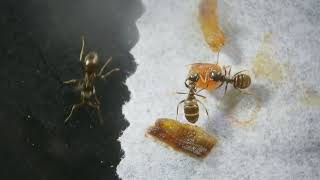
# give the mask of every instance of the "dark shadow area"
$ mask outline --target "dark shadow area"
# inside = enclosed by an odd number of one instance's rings
[[[0,179],[51,180],[80,180],[117,179],[116,168],[123,154],[120,144],[117,140],[128,124],[122,113],[122,105],[130,99],[130,93],[125,83],[126,78],[133,74],[136,68],[136,64],[133,57],[129,52],[138,40],[138,31],[135,23],[144,11],[140,0],[109,0],[49,1],[35,0],[31,1],[9,0],[1,0],[0,5],[1,20],[0,73],[0,93],[0,140],[1,144],[0,153],[1,168],[0,173]],[[105,62],[110,55],[114,60],[106,70],[118,67],[122,70],[113,74],[104,81],[97,81],[96,86],[97,95],[100,99],[104,125],[96,125],[97,118],[94,109],[88,108],[83,108],[75,112],[69,124],[64,125],[64,120],[69,112],[72,105],[80,102],[80,93],[69,86],[64,86],[61,81],[77,78],[82,78],[83,74],[79,60],[82,34],[86,39],[86,52],[93,50],[98,52],[101,63]]]

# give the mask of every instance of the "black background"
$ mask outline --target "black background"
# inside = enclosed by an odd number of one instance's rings
[[[116,168],[122,155],[120,144],[117,139],[128,125],[122,113],[122,106],[130,97],[130,93],[125,83],[126,78],[133,74],[137,65],[129,51],[138,42],[138,31],[135,23],[144,11],[140,0],[53,0],[49,1],[41,0],[1,0],[0,7],[1,18],[0,61],[0,144],[0,179],[65,180],[80,180],[117,179]],[[86,40],[86,52],[93,50],[98,52],[101,63],[105,62],[109,56],[113,56],[113,62],[108,68],[120,67],[121,71],[113,74],[107,80],[96,82],[97,93],[102,103],[102,110],[104,123],[101,127],[95,123],[97,119],[95,111],[89,108],[83,108],[75,112],[69,124],[64,125],[64,120],[73,104],[80,102],[79,93],[69,86],[62,85],[61,81],[83,77],[79,60],[82,34]]]

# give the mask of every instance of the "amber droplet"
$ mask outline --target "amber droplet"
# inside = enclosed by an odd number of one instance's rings
[[[196,64],[191,64],[191,68],[189,73],[198,73],[200,76],[200,78],[196,85],[197,88],[201,89],[206,88],[206,90],[213,90],[217,88],[218,88],[221,83],[222,82],[215,81],[211,79],[210,78],[209,76],[210,72],[215,71],[219,73],[222,73],[222,69],[220,65],[216,64],[202,63],[194,63]]]
[[[202,158],[206,157],[213,147],[213,146],[217,144],[217,139],[214,137],[208,134],[203,130],[199,127],[193,125],[181,123],[175,120],[163,118],[156,121],[155,125],[148,129],[148,134],[163,142],[167,144],[171,147],[178,151],[180,151],[192,156]]]
[[[220,52],[221,48],[224,46],[225,40],[224,34],[220,27],[219,26],[219,21],[217,13],[217,0],[201,0],[201,2],[199,6],[199,20],[201,27],[203,33],[206,41],[212,50],[212,51],[216,52]]]

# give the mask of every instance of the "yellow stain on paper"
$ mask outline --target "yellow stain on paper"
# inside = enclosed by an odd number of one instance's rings
[[[253,94],[247,95],[241,93],[240,91],[236,90],[230,90],[225,96],[219,104],[218,107],[221,110],[227,113],[232,123],[236,125],[242,125],[246,126],[250,125],[254,125],[258,116],[258,114],[261,109],[261,98]],[[236,114],[235,111],[238,107],[237,107],[239,104],[242,98],[253,98],[255,102],[253,109],[250,110],[251,112],[246,119],[239,119]]]
[[[303,97],[301,101],[303,105],[315,107],[320,107],[320,93],[314,90],[306,90],[303,95]]]
[[[260,49],[255,57],[252,62],[253,62],[253,72],[255,75],[257,79],[266,79],[274,81],[280,81],[284,79],[284,65],[277,62],[277,61],[274,56],[274,50],[272,42],[272,33],[267,33],[265,35],[261,45]]]

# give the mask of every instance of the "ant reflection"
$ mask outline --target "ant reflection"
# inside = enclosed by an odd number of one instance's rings
[[[101,104],[96,94],[95,85],[95,84],[96,79],[105,79],[112,74],[112,73],[120,70],[119,68],[115,68],[106,73],[103,74],[105,68],[111,63],[112,59],[112,57],[109,58],[106,63],[102,66],[100,70],[98,55],[96,52],[92,51],[87,54],[83,60],[84,44],[85,44],[84,40],[84,37],[82,37],[82,46],[80,54],[80,62],[83,64],[84,68],[84,78],[82,79],[74,79],[66,81],[64,81],[64,84],[69,84],[76,85],[77,89],[81,89],[81,101],[79,104],[75,104],[73,105],[69,115],[68,116],[65,120],[66,124],[70,119],[75,109],[76,110],[85,105],[87,105],[96,109],[97,111],[100,124],[103,124],[103,120],[100,108],[100,104]]]

